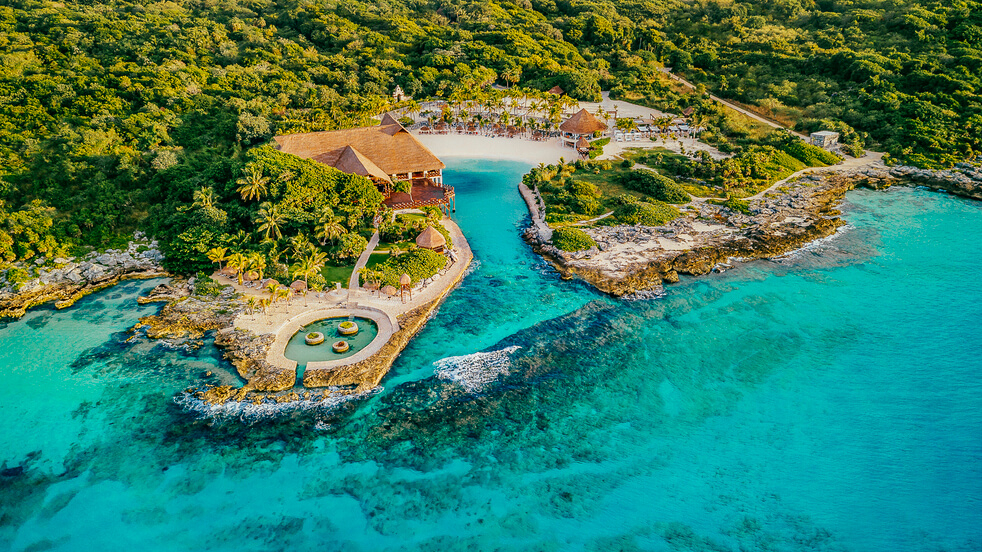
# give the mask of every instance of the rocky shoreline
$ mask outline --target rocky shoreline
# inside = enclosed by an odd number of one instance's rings
[[[253,405],[323,400],[369,392],[377,386],[406,345],[422,328],[442,302],[445,295],[398,316],[399,328],[376,354],[360,362],[327,370],[306,370],[302,382],[298,382],[296,370],[276,368],[266,360],[275,337],[272,333],[259,335],[235,326],[235,320],[248,309],[231,288],[226,288],[217,296],[208,297],[194,294],[192,283],[178,281],[171,284],[162,284],[140,300],[144,303],[154,301],[168,302],[158,314],[143,317],[132,330],[144,333],[148,338],[164,340],[172,346],[197,348],[203,344],[202,339],[209,332],[214,332],[214,342],[244,382],[242,386],[204,383],[199,387],[188,388],[183,393],[183,402],[190,398],[212,406],[233,402]]]
[[[696,276],[723,269],[731,258],[752,259],[773,257],[798,249],[810,242],[832,235],[843,223],[838,207],[847,191],[857,187],[884,189],[894,185],[920,185],[975,199],[982,199],[982,169],[968,164],[961,164],[951,171],[925,171],[909,167],[873,168],[802,176],[750,202],[750,214],[739,213],[728,208],[700,201],[693,202],[680,217],[661,227],[627,226],[585,228],[586,232],[597,242],[597,246],[582,252],[565,252],[542,240],[540,230],[534,224],[523,233],[524,239],[566,278],[579,277],[603,292],[616,296],[659,290],[664,283],[678,283],[680,274]]]
[[[30,272],[31,278],[21,282],[11,282],[4,278],[0,284],[0,319],[22,317],[30,308],[54,301],[57,309],[67,308],[84,296],[106,288],[126,279],[147,279],[169,275],[160,265],[163,258],[156,241],[150,241],[138,233],[126,249],[108,250],[104,253],[92,252],[78,259],[73,258],[40,259],[31,265],[16,267]]]

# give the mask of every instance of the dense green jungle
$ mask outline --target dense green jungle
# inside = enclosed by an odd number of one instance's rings
[[[742,103],[803,133],[823,128],[838,130],[847,146],[888,152],[890,161],[930,168],[946,167],[982,152],[982,3],[974,1],[812,0],[553,0],[479,1],[439,0],[282,0],[68,1],[4,0],[0,6],[0,265],[11,281],[29,276],[21,267],[35,260],[118,246],[140,229],[161,240],[169,270],[194,273],[235,254],[265,266],[309,250],[315,264],[340,262],[361,243],[382,198],[367,179],[282,155],[266,145],[274,134],[343,128],[367,124],[383,110],[407,106],[412,113],[427,98],[500,105],[502,95],[521,93],[555,104],[564,100],[543,93],[557,84],[574,100],[599,100],[600,92],[671,111],[694,106],[708,141],[733,152],[749,151],[776,138],[747,132],[706,97],[709,92]],[[666,66],[699,86],[693,91],[682,89],[661,71]],[[395,105],[391,92],[397,84],[415,100]],[[288,242],[296,235],[319,237],[320,245]]]

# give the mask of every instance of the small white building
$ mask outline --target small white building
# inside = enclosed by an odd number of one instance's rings
[[[396,85],[392,95],[395,102],[400,102],[409,99],[399,85]]]
[[[838,144],[839,133],[831,131],[818,131],[820,132],[815,132],[810,135],[810,140],[813,145],[828,149],[833,147]]]

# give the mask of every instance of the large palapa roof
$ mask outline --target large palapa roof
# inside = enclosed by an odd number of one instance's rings
[[[561,131],[576,134],[591,134],[598,131],[603,131],[607,130],[607,125],[598,119],[584,108],[564,122],[559,127]]]
[[[342,130],[275,136],[274,140],[280,151],[323,163],[349,173],[389,180],[389,175],[425,171],[445,168],[445,164],[411,134],[389,114],[385,114],[379,125]]]

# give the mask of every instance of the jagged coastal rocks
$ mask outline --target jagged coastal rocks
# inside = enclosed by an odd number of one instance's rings
[[[159,277],[167,275],[160,265],[163,256],[155,240],[150,240],[138,232],[125,249],[109,250],[103,253],[92,252],[80,258],[39,259],[31,264],[20,267],[29,274],[29,278],[22,281],[10,281],[8,270],[0,281],[0,318],[20,318],[29,308],[53,301],[58,309],[69,307],[82,297],[113,285],[123,279],[138,279]]]
[[[950,171],[930,171],[908,167],[875,167],[858,170],[804,175],[750,201],[750,215],[704,202],[693,202],[682,216],[663,226],[624,226],[584,228],[598,245],[588,250],[577,252],[561,251],[549,243],[537,202],[527,190],[522,190],[532,214],[532,224],[524,233],[524,239],[565,277],[578,277],[605,293],[620,296],[660,289],[662,283],[678,283],[680,274],[703,275],[722,267],[732,258],[751,259],[774,257],[802,247],[808,243],[831,235],[843,224],[838,207],[846,192],[857,187],[884,189],[894,185],[920,185],[975,199],[982,199],[982,169],[963,162]]]
[[[889,172],[890,176],[935,190],[946,191],[953,194],[978,200],[982,200],[982,166],[975,165],[968,163],[957,163],[952,170],[935,170],[919,169],[915,167],[903,166],[894,167]]]

